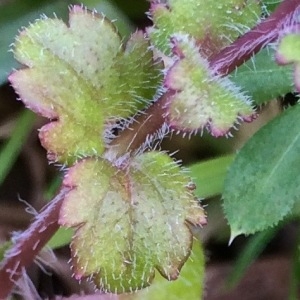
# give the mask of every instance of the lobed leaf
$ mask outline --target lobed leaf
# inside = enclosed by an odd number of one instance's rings
[[[41,129],[40,136],[43,145],[48,151],[51,160],[71,163],[82,156],[101,155],[105,146],[105,126],[119,118],[126,118],[145,106],[152,98],[160,81],[161,74],[159,64],[153,64],[152,52],[149,50],[148,43],[141,32],[134,33],[124,48],[121,39],[111,22],[102,16],[75,5],[70,11],[69,26],[57,19],[43,18],[22,31],[16,41],[14,53],[19,62],[28,67],[13,73],[9,79],[23,101],[29,108],[53,121]]]
[[[193,40],[186,36],[177,35],[173,40],[174,65],[170,67],[165,78],[165,86],[171,90],[173,94],[170,98],[168,114],[169,123],[173,129],[195,132],[207,128],[212,135],[217,137],[227,134],[234,125],[240,121],[252,121],[254,114],[249,98],[244,95],[228,78],[222,78],[215,76],[213,71],[209,68],[208,63],[199,53],[198,48]]]
[[[206,57],[208,57],[230,43],[252,26],[258,21],[261,10],[259,1],[253,0],[248,1],[240,0],[225,0],[217,2],[212,0],[174,0],[162,1],[152,0],[150,11],[151,17],[155,26],[148,31],[152,41],[155,46],[166,55],[171,55],[170,41],[170,37],[177,33],[188,34],[196,39],[199,45],[201,45],[200,52]]]
[[[204,268],[205,258],[204,254],[203,249],[199,241],[194,241],[192,251],[189,258],[186,262],[181,271],[179,277],[176,281],[166,281],[160,274],[156,272],[155,279],[152,285],[147,289],[145,289],[136,293],[127,294],[123,294],[119,296],[119,300],[141,300],[139,299],[148,300],[164,300],[168,299],[177,300],[187,299],[194,300],[202,299],[202,295],[204,291]]]
[[[18,29],[25,24],[36,19],[43,13],[47,13],[52,14],[55,10],[58,16],[64,18],[67,16],[68,10],[67,5],[71,4],[69,0],[62,2],[58,0],[49,2],[45,0],[35,1],[37,0],[14,0],[13,2],[9,1],[1,1],[0,4],[1,9],[0,14],[0,54],[1,52],[0,61],[0,85],[4,84],[7,80],[7,77],[12,68],[19,67],[13,56],[8,50],[14,38],[18,33]]]
[[[245,145],[237,155],[226,176],[223,195],[224,201],[224,210],[232,232],[232,237],[242,234],[251,234],[275,225],[286,216],[290,213],[295,204],[300,198],[300,178],[298,165],[300,165],[300,134],[299,130],[300,122],[300,105],[296,105],[287,110],[278,117],[270,122],[256,133]]]
[[[69,227],[76,227],[76,232],[71,245],[76,278],[91,277],[97,286],[106,291],[121,293],[137,290],[149,285],[153,279],[155,267],[168,281],[176,279],[183,264],[189,256],[192,242],[192,236],[187,224],[201,225],[205,223],[204,213],[198,202],[193,195],[188,177],[181,172],[179,167],[165,154],[157,152],[149,152],[134,158],[129,167],[124,171],[113,166],[106,160],[95,158],[86,159],[78,163],[70,169],[64,180],[64,186],[75,187],[66,197],[62,206],[59,223]]]
[[[16,68],[19,67],[11,52],[7,51],[14,38],[18,33],[18,29],[29,22],[34,22],[42,14],[53,15],[53,11],[60,18],[66,21],[68,14],[68,5],[78,3],[89,7],[93,7],[102,12],[111,20],[116,20],[115,24],[118,28],[122,36],[128,36],[134,29],[124,12],[117,8],[115,3],[113,3],[109,0],[85,0],[79,1],[65,0],[67,1],[55,0],[51,1],[45,0],[36,1],[36,0],[16,0],[10,1],[1,2],[0,21],[0,85],[7,81],[7,76],[12,68]]]

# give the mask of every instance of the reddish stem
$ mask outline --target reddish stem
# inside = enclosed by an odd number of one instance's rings
[[[263,48],[269,43],[277,39],[283,25],[289,21],[300,6],[299,0],[284,0],[268,18],[264,20],[252,29],[239,38],[230,45],[224,48],[211,59],[210,62],[211,67],[218,73],[222,75],[227,75],[233,71],[239,66],[249,59]]]
[[[25,232],[21,234],[12,248],[6,253],[5,258],[1,264],[0,275],[0,298],[4,299],[8,297],[15,283],[18,279],[23,269],[31,264],[35,257],[53,235],[59,227],[58,222],[59,213],[63,198],[70,189],[63,189],[39,215],[29,228]],[[276,39],[278,35],[280,28],[285,21],[290,18],[295,11],[300,5],[299,0],[285,0],[280,4],[275,12],[270,17],[263,21],[250,31],[210,59],[210,65],[216,72],[223,76],[228,74],[262,48],[268,43]],[[113,142],[112,147],[107,150],[107,155],[111,151],[117,156],[125,152],[123,150],[135,150],[145,141],[148,136],[158,131],[162,126],[165,121],[166,107],[170,93],[167,92],[141,115],[137,119],[130,128],[125,129]]]
[[[12,248],[5,253],[5,259],[1,262],[0,277],[0,299],[6,299],[9,295],[16,282],[21,275],[23,269],[29,266],[40,251],[43,248],[59,227],[58,222],[59,212],[65,195],[71,189],[64,188],[60,192],[39,214],[29,228],[21,234],[16,240]]]
[[[234,42],[209,59],[210,65],[215,72],[222,76],[226,76],[227,75],[250,58],[250,57],[258,52],[269,43],[277,39],[280,31],[284,23],[291,19],[296,10],[300,7],[299,0],[284,0],[268,18],[264,20],[252,29],[239,38]],[[168,98],[172,95],[168,92],[161,97],[151,106],[145,110],[143,114],[137,117],[134,126],[130,126],[120,133],[112,143],[114,147],[114,153],[120,155],[126,153],[125,149],[130,150],[134,150],[140,147],[143,142],[154,132],[158,131],[163,125],[166,119],[161,116],[166,116],[167,112]],[[142,124],[143,127],[150,130],[143,130],[139,131],[136,124]],[[130,149],[127,149],[127,145],[131,144]]]
[[[128,128],[121,132],[119,136],[111,142],[108,149],[106,150],[105,157],[111,160],[124,154],[124,153],[128,153],[137,149],[146,141],[147,137],[153,135],[159,131],[166,119],[165,110],[167,103],[167,101],[171,94],[170,92],[167,92],[161,96],[159,100],[149,107],[145,112],[140,114]]]

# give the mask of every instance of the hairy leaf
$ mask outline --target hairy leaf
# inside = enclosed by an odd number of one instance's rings
[[[249,28],[253,26],[258,20],[261,9],[258,1],[254,0],[247,1],[241,0],[225,0],[217,2],[213,0],[172,0],[162,1],[152,0],[150,12],[155,27],[148,30],[152,41],[157,48],[167,55],[171,54],[170,41],[170,37],[176,33],[183,33],[188,34],[195,38],[200,45],[202,46],[200,50],[202,54],[208,57],[224,46],[229,44]]]
[[[42,0],[38,1],[34,0],[16,0],[12,1],[4,1],[0,2],[0,54],[0,85],[7,81],[7,77],[12,68],[18,67],[18,65],[13,56],[8,50],[14,38],[18,33],[18,29],[25,24],[28,24],[29,21],[33,21],[43,13],[47,13],[52,14],[55,10],[58,16],[64,18],[68,12],[67,6],[70,2],[68,0],[64,2],[59,1],[52,1]]]
[[[56,0],[51,1],[43,0],[38,1],[34,0],[15,0],[13,1],[4,1],[0,2],[1,9],[0,14],[0,82],[1,84],[7,81],[7,76],[12,68],[16,68],[19,67],[11,52],[7,51],[9,48],[14,38],[18,33],[18,29],[29,22],[33,22],[43,14],[49,15],[53,16],[53,12],[60,18],[66,21],[68,14],[68,5],[77,3],[85,5],[89,7],[93,7],[102,12],[111,20],[116,20],[115,23],[123,37],[125,35],[127,36],[135,29],[131,26],[127,16],[121,10],[117,9],[116,4],[109,0],[84,0],[80,1],[64,0],[66,1]]]
[[[300,125],[300,104],[290,108],[281,115],[270,122],[256,133],[246,144],[237,155],[227,174],[224,186],[224,211],[230,225],[233,237],[239,234],[251,234],[277,224],[281,220],[290,213],[296,201],[300,201],[300,175],[299,171],[300,159],[300,133],[299,129]]]
[[[190,185],[189,178],[181,172],[179,167],[165,154],[157,152],[149,152],[134,158],[125,171],[113,166],[107,161],[100,159],[92,158],[83,160],[70,169],[64,180],[64,185],[75,188],[65,197],[60,216],[60,224],[77,228],[71,247],[73,255],[75,276],[79,279],[83,277],[91,277],[97,286],[106,291],[121,293],[136,290],[149,285],[153,279],[155,267],[165,278],[172,280],[176,279],[183,264],[189,255],[192,241],[192,236],[186,223],[201,225],[205,223],[205,217],[202,209],[192,193],[193,186]]]
[[[298,91],[300,91],[300,25],[297,26],[299,26],[298,31],[297,33],[292,33],[288,34],[282,38],[278,47],[277,51],[276,56],[278,63],[285,65],[286,64],[294,63],[294,76],[295,86]]]
[[[152,54],[141,32],[136,32],[124,47],[121,43],[121,39],[111,22],[102,16],[75,5],[70,12],[69,26],[57,19],[43,18],[22,31],[16,41],[14,53],[18,61],[29,68],[14,72],[9,79],[25,104],[34,111],[55,121],[41,128],[40,137],[43,145],[48,151],[50,160],[65,162],[72,162],[81,156],[101,155],[105,146],[105,125],[114,121],[118,118],[126,118],[145,106],[152,98],[160,81],[160,74],[159,65],[153,63]]]
[[[183,267],[179,276],[176,281],[169,282],[164,279],[161,275],[156,272],[156,275],[153,283],[149,289],[145,289],[136,293],[128,294],[124,294],[119,296],[119,300],[141,300],[139,299],[148,300],[164,300],[168,299],[177,300],[187,299],[194,300],[202,299],[203,288],[204,282],[204,263],[205,259],[204,255],[203,250],[199,241],[195,241],[193,246],[191,255]]]
[[[208,66],[208,62],[200,55],[195,42],[186,36],[177,35],[173,39],[174,65],[169,69],[165,79],[165,84],[173,93],[170,99],[168,119],[172,128],[191,132],[195,132],[206,127],[213,136],[221,136],[227,134],[232,127],[241,120],[252,121],[254,114],[249,98],[244,95],[228,78],[222,78],[215,76]]]

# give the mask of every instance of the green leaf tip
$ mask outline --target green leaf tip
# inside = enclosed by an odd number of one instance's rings
[[[109,126],[121,118],[127,118],[146,106],[153,98],[161,80],[161,68],[158,63],[154,63],[152,53],[149,49],[149,44],[141,32],[134,33],[125,46],[121,43],[121,39],[112,23],[102,15],[90,11],[80,6],[73,6],[70,10],[68,26],[61,20],[44,17],[22,31],[17,38],[14,47],[14,53],[17,60],[27,68],[22,69],[11,74],[9,79],[13,86],[20,96],[25,105],[37,113],[52,120],[52,122],[43,127],[40,132],[40,138],[43,145],[48,151],[49,160],[71,164],[79,158],[94,155],[100,156],[105,149],[107,140],[110,136]]]
[[[103,290],[115,293],[121,293],[135,291],[151,284],[156,268],[167,280],[173,280],[178,277],[181,267],[189,256],[192,243],[192,237],[188,224],[201,226],[205,224],[206,220],[203,210],[189,187],[189,179],[167,155],[157,152],[149,152],[134,158],[127,169],[123,170],[113,166],[107,160],[91,158],[83,160],[70,169],[65,178],[64,185],[75,188],[66,196],[61,210],[59,223],[65,226],[77,228],[71,246],[76,278],[89,277]]]
[[[232,246],[231,245],[235,239],[237,237],[242,234],[242,232],[236,231],[231,230],[231,232],[230,237],[228,242],[228,246]]]
[[[225,215],[231,228],[233,235],[240,234],[252,234],[276,225],[285,217],[293,211],[296,201],[299,201],[300,187],[300,179],[299,172],[300,158],[299,154],[300,146],[300,134],[299,130],[300,124],[300,105],[298,104],[286,110],[286,111],[259,130],[245,145],[238,153],[229,170],[225,180],[223,196],[224,200],[223,204]],[[259,155],[256,154],[259,149]]]
[[[185,35],[177,35],[172,38],[174,58],[173,58],[174,64],[169,69],[165,78],[165,85],[174,93],[170,98],[168,110],[168,120],[172,129],[193,132],[201,131],[205,128],[214,136],[218,137],[224,135],[229,134],[230,129],[241,121],[252,121],[255,116],[249,97],[245,96],[228,78],[221,78],[215,75],[213,70],[211,70],[206,59],[202,57],[194,40]]]
[[[154,26],[148,30],[149,35],[154,45],[166,55],[171,55],[170,38],[176,33],[187,34],[193,37],[197,40],[198,45],[201,45],[201,54],[206,58],[216,53],[223,47],[229,44],[249,28],[253,27],[258,20],[261,10],[260,1],[254,0],[247,1],[243,0],[224,0],[217,3],[213,0],[169,0],[165,1],[159,0],[151,0],[150,15],[153,20]]]

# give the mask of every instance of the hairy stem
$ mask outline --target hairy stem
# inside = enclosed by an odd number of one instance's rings
[[[0,266],[0,299],[6,299],[9,295],[13,287],[22,273],[22,270],[30,265],[41,250],[57,230],[59,228],[58,221],[59,213],[64,197],[71,188],[63,188],[60,192],[39,214],[29,228],[17,237],[12,247],[5,253],[5,257]]]
[[[142,144],[146,142],[148,136],[153,135],[159,131],[165,121],[166,117],[166,111],[167,101],[171,94],[170,92],[167,92],[161,96],[159,100],[152,105],[144,112],[137,116],[133,123],[125,130],[121,132],[119,136],[111,142],[104,156],[110,160],[112,160],[126,153],[131,152],[139,148]]]
[[[283,26],[291,20],[296,11],[300,9],[300,4],[299,0],[284,0],[271,15],[231,44],[223,49],[210,60],[211,67],[220,75],[227,75],[233,71],[239,66],[249,59],[263,48],[269,43],[276,40]]]
[[[4,299],[8,297],[14,285],[22,273],[23,269],[31,264],[35,257],[53,235],[59,227],[58,222],[59,213],[63,198],[70,189],[62,189],[58,195],[45,207],[28,229],[17,238],[13,247],[6,253],[5,258],[1,264],[0,269],[0,299]],[[300,6],[299,0],[285,0],[280,4],[275,12],[268,18],[227,47],[222,50],[216,55],[210,59],[210,65],[217,73],[223,76],[227,75],[270,42],[276,39],[283,24],[289,19]],[[166,109],[171,93],[167,92],[162,96],[151,106],[136,118],[135,122],[130,126],[120,133],[118,137],[112,142],[105,155],[109,158],[113,156],[117,157],[129,151],[133,151],[137,149],[146,141],[149,136],[158,132],[162,127],[165,122],[166,114]]]
[[[216,73],[222,76],[226,76],[258,52],[269,43],[277,39],[282,26],[289,21],[300,7],[299,0],[284,0],[270,16],[261,22],[230,45],[221,50],[220,52],[209,59],[210,66]],[[171,94],[168,92],[163,95],[151,106],[144,111],[144,113],[137,117],[134,124],[123,130],[112,143],[114,155],[119,156],[129,151],[133,151],[139,148],[149,137],[160,129],[166,121],[165,117],[167,112],[168,100]],[[139,129],[143,126],[143,130]],[[110,148],[108,151],[112,151]]]

